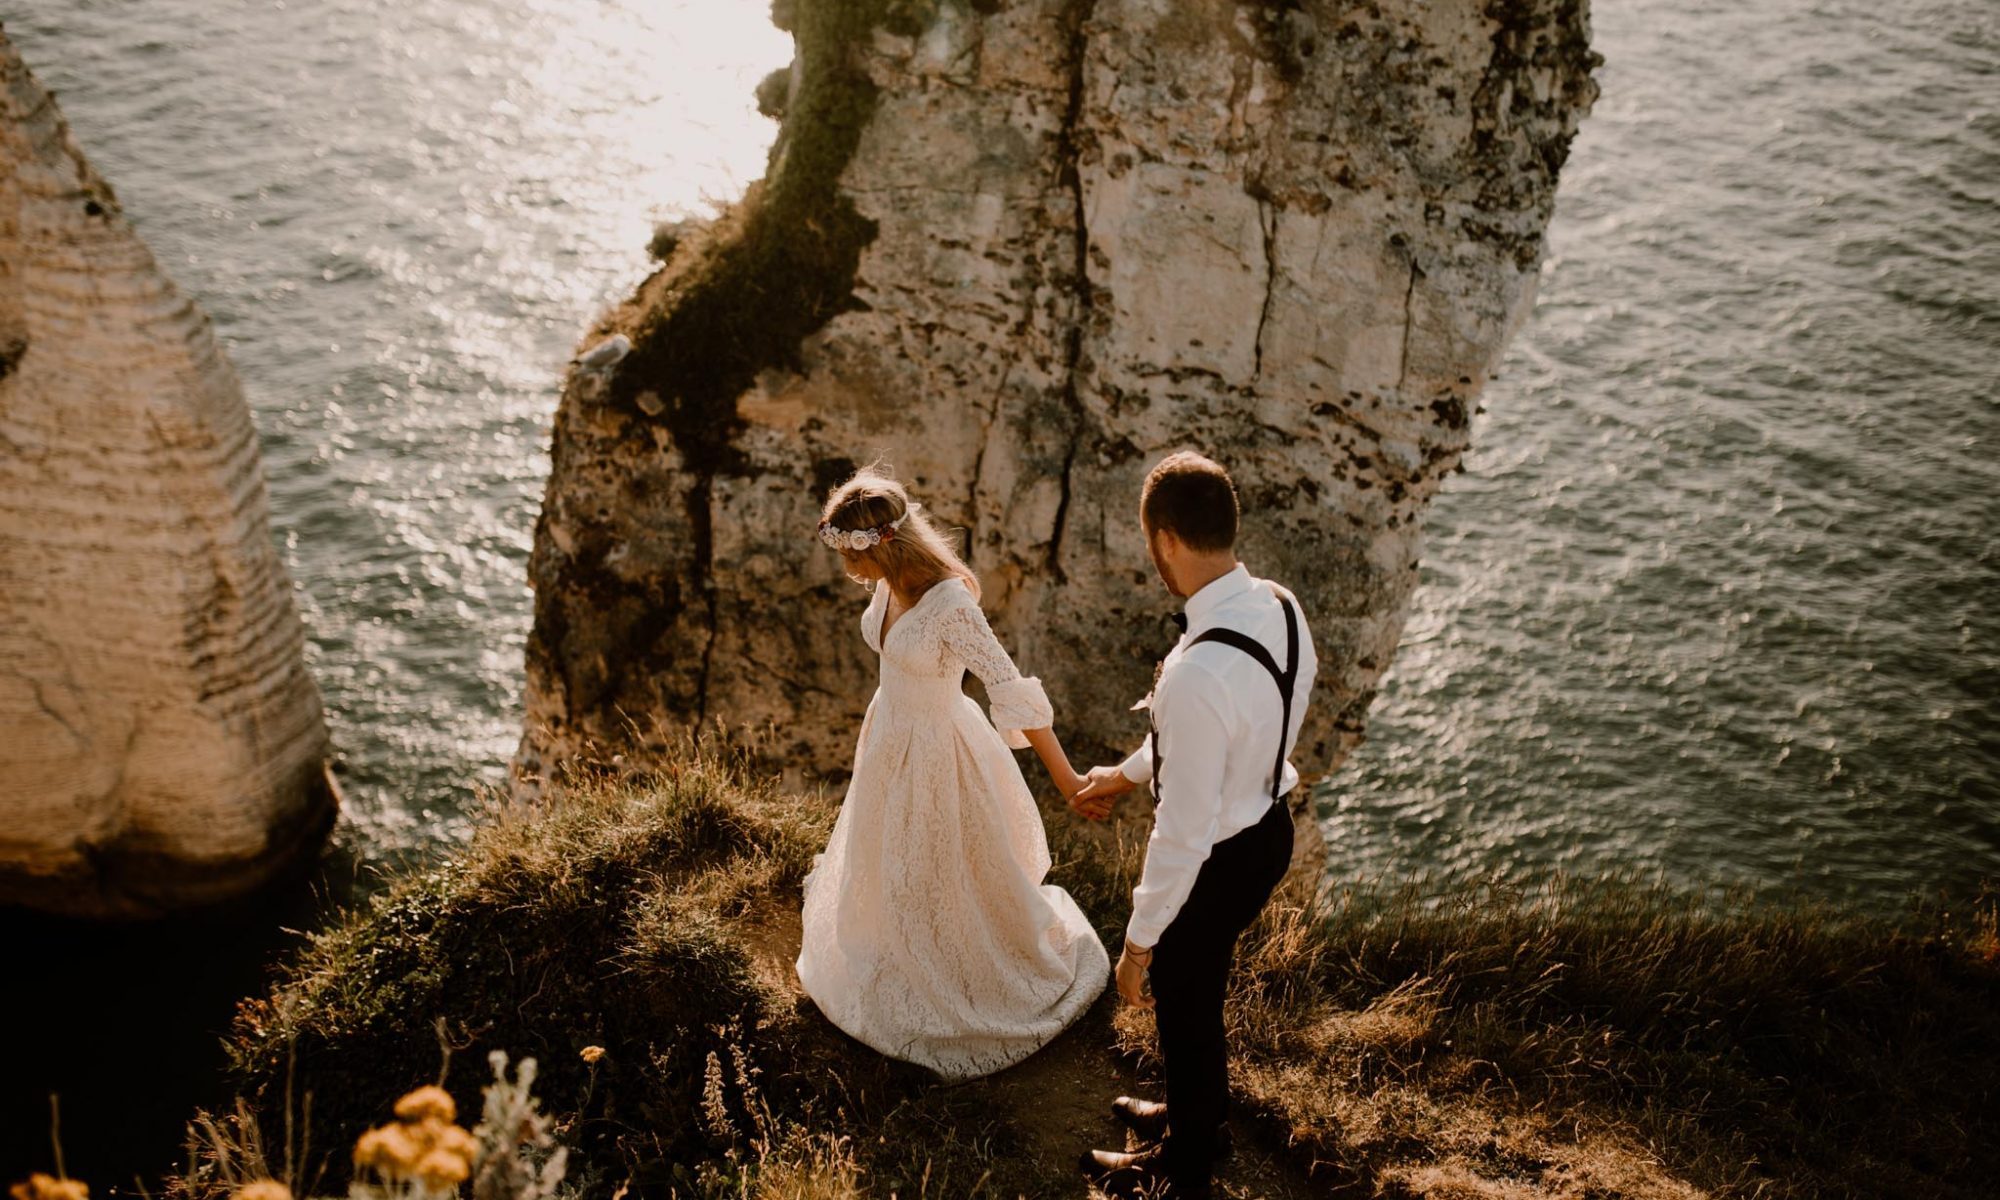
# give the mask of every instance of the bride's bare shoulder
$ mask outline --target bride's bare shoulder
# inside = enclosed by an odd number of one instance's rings
[[[859,618],[859,624],[864,642],[872,649],[879,651],[878,636],[886,589],[881,581],[877,581],[871,590],[870,598]]]

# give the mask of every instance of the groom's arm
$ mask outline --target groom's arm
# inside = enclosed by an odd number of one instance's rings
[[[1154,773],[1152,743],[1149,737],[1119,764],[1118,770],[1127,780],[1136,785],[1150,783]]]
[[[1156,692],[1154,715],[1167,768],[1164,778],[1154,780],[1158,801],[1141,879],[1133,895],[1133,912],[1126,931],[1127,944],[1150,949],[1179,913],[1213,847],[1222,809],[1222,788],[1230,721],[1225,688],[1197,662],[1186,658]],[[1150,777],[1155,765],[1149,752],[1144,761]]]
[[[1083,777],[1083,789],[1069,796],[1069,806],[1076,814],[1093,821],[1106,819],[1110,815],[1116,798],[1151,780],[1154,774],[1151,738],[1149,738],[1115,767],[1102,766],[1093,768]]]

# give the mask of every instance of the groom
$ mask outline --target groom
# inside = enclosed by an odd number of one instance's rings
[[[1120,1096],[1112,1108],[1147,1144],[1136,1153],[1091,1150],[1082,1157],[1085,1173],[1112,1196],[1163,1196],[1186,1200],[1209,1197],[1214,1161],[1226,1150],[1224,1122],[1228,1091],[1223,1009],[1226,982],[1238,937],[1261,911],[1290,864],[1294,829],[1284,795],[1299,779],[1286,757],[1300,727],[1318,664],[1308,630],[1291,593],[1250,575],[1234,554],[1239,512],[1234,484],[1222,466],[1198,454],[1181,452],[1155,465],[1144,482],[1139,514],[1153,563],[1170,593],[1185,600],[1184,634],[1162,663],[1150,697],[1151,736],[1119,766],[1094,768],[1070,805],[1088,819],[1104,819],[1118,796],[1149,780],[1156,800],[1155,821],[1115,977],[1123,1001],[1155,1012],[1166,1081],[1165,1104]]]

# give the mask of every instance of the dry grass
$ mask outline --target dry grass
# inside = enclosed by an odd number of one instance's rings
[[[1921,912],[1895,927],[1609,883],[1569,884],[1541,893],[1346,892],[1311,905],[1290,894],[1246,937],[1229,1007],[1241,1134],[1275,1147],[1329,1194],[1446,1198],[1969,1197],[1991,1195],[2000,1093],[2000,955],[1991,900],[1962,910]],[[834,808],[824,797],[787,795],[747,756],[702,745],[644,780],[570,780],[533,808],[498,806],[464,853],[404,879],[310,943],[269,998],[244,1005],[231,1043],[247,1120],[314,1147],[346,1148],[402,1091],[439,1075],[439,1028],[451,1046],[445,1086],[470,1097],[486,1049],[540,1059],[537,1092],[572,1152],[571,1180],[586,1196],[821,1197],[1079,1196],[1079,1183],[1026,1163],[1022,1118],[851,1043],[754,960],[770,914],[798,906],[800,881],[829,832]],[[1052,823],[1055,873],[1114,943],[1141,848],[1136,836]],[[1122,1048],[1151,1070],[1151,1021],[1126,1013],[1117,1022]],[[317,1151],[299,1169],[344,1186],[345,1154]],[[284,1125],[284,1097],[311,1094],[309,1115]]]
[[[495,803],[469,847],[435,868],[407,876],[310,940],[269,996],[242,1005],[229,1047],[248,1119],[268,1131],[285,1119],[286,1096],[311,1099],[299,1136],[331,1150],[300,1166],[342,1189],[354,1134],[382,1119],[390,1098],[439,1075],[454,1096],[476,1092],[483,1052],[498,1047],[542,1065],[536,1088],[572,1153],[571,1181],[590,1196],[627,1184],[634,1195],[816,1197],[867,1194],[911,1197],[1038,1194],[1049,1182],[1010,1163],[1007,1125],[967,1105],[920,1070],[885,1060],[841,1035],[752,967],[749,943],[759,907],[798,905],[801,880],[829,833],[834,807],[825,797],[784,795],[741,751],[689,745],[670,767],[639,779],[570,778],[532,806]],[[708,1086],[714,1060],[729,1065],[720,1093]],[[580,1057],[586,1045],[605,1049],[595,1064]]]
[[[1419,1197],[1990,1197],[2000,1163],[2000,988],[1991,897],[1958,910],[1926,909],[1895,927],[1816,911],[1764,907],[1740,896],[1691,897],[1622,882],[1565,882],[1535,893],[1485,887],[1440,898],[1412,888],[1389,893],[1352,890],[1314,906],[1270,910],[1247,940],[1229,1008],[1238,1093],[1250,1117],[1289,1143],[1318,1180],[1355,1194]],[[1151,1023],[1126,1019],[1119,1028],[1129,1051],[1151,1053]]]

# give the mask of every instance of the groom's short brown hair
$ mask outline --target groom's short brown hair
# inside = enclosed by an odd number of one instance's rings
[[[1200,454],[1184,450],[1171,455],[1153,467],[1145,479],[1141,499],[1141,519],[1147,530],[1169,532],[1191,549],[1203,552],[1220,552],[1232,549],[1238,528],[1239,506],[1234,484],[1223,466]]]

